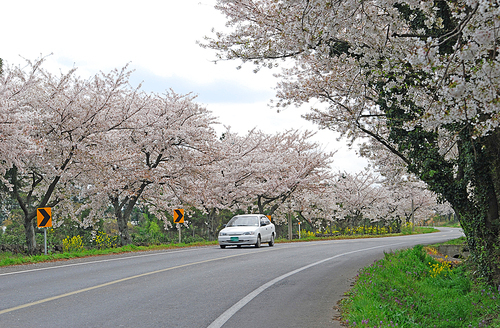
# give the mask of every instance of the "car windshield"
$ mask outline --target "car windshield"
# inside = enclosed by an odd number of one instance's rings
[[[228,222],[227,227],[244,226],[259,226],[259,221],[258,217],[254,216],[236,216],[238,217],[234,217]]]

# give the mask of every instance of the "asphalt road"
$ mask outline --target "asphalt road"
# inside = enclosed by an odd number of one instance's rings
[[[291,327],[309,328],[320,327],[340,327],[339,322],[333,319],[338,313],[333,308],[350,287],[359,269],[382,257],[383,253],[420,244],[440,242],[459,237],[461,233],[460,229],[444,228],[438,233],[397,237],[293,243],[279,243],[272,247],[265,245],[259,249],[249,247],[220,249],[214,246],[155,252],[146,252],[23,266],[0,268],[0,327],[169,327],[202,328]]]

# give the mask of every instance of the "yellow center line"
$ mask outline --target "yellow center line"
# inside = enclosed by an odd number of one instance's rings
[[[245,253],[243,254],[238,254],[217,258],[195,262],[149,272],[120,279],[98,285],[55,296],[43,299],[33,302],[2,310],[0,310],[0,315],[22,309],[63,298],[93,290],[109,286],[115,284],[138,278],[168,271],[190,266],[221,260],[245,255],[253,254],[255,253]]]

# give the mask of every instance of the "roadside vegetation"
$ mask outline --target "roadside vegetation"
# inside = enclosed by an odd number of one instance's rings
[[[4,233],[0,233],[0,247],[4,249],[0,254],[0,266],[6,266],[68,259],[140,251],[146,251],[187,247],[216,245],[218,240],[207,240],[187,229],[179,244],[178,231],[166,231],[162,229],[156,219],[148,219],[135,226],[131,226],[132,238],[136,243],[120,247],[116,232],[112,224],[101,226],[102,230],[96,232],[89,229],[74,228],[70,231],[64,226],[48,229],[48,254],[44,256],[43,252],[33,255],[29,254],[17,243],[21,243],[24,235],[22,225],[10,224]],[[290,241],[284,233],[278,233],[277,243],[337,239],[364,238],[371,238],[435,232],[433,227],[417,227],[413,228],[411,224],[403,224],[397,232],[384,228],[365,227],[325,230],[321,234],[302,229],[299,235],[298,225],[295,226],[293,237]],[[44,245],[43,234],[37,234],[38,244]],[[276,230],[284,230],[282,225]]]
[[[29,264],[53,261],[64,260],[94,256],[116,254],[131,252],[146,251],[151,251],[165,249],[173,249],[185,247],[202,246],[215,245],[217,241],[207,242],[178,243],[143,246],[128,245],[114,248],[100,249],[86,249],[86,248],[66,250],[62,252],[52,252],[47,255],[40,254],[40,255],[12,254],[12,252],[8,252],[0,253],[0,267],[14,265]]]
[[[419,246],[409,249],[385,254],[384,258],[361,270],[354,286],[341,302],[340,307],[344,324],[349,327],[434,327],[447,328],[470,327],[500,327],[500,287],[496,288],[472,277],[471,263],[430,256],[436,254],[436,248]],[[459,244],[464,242],[463,238],[449,242]]]

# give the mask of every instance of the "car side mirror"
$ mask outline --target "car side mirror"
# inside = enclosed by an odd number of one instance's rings
[[[226,224],[223,224],[223,228],[227,227],[226,226]]]

